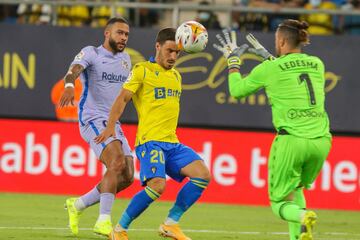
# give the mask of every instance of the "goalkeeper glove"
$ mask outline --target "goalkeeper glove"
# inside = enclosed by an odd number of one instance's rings
[[[265,60],[272,60],[276,58],[272,55],[272,54],[268,52],[268,50],[263,47],[254,36],[250,33],[246,36],[247,41],[255,48],[249,48],[249,50],[248,51],[264,59]]]
[[[240,58],[248,48],[249,46],[246,44],[244,44],[239,47],[237,47],[234,51],[230,53],[227,59],[228,68],[229,70],[232,69],[237,68],[235,69],[240,69],[240,65],[242,64],[242,60]]]
[[[231,31],[231,36],[230,38],[229,30],[225,29],[222,31],[225,38],[225,41],[220,34],[215,35],[221,44],[221,46],[217,44],[213,44],[213,47],[221,52],[227,60],[228,67],[229,71],[231,69],[240,69],[240,66],[242,62],[240,58],[244,53],[247,50],[248,46],[247,44],[244,44],[239,47],[236,42],[236,33],[235,31]]]

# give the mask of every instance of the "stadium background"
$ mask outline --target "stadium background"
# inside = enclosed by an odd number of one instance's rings
[[[79,195],[94,185],[101,177],[103,169],[88,146],[80,137],[76,123],[63,122],[56,118],[56,104],[51,96],[54,86],[60,81],[74,56],[86,45],[101,45],[103,38],[101,28],[93,26],[89,21],[79,27],[33,23],[21,24],[19,12],[15,24],[8,15],[0,26],[0,192],[35,194]],[[181,141],[193,147],[205,160],[213,176],[213,180],[200,202],[241,205],[267,205],[267,158],[274,133],[271,122],[271,111],[263,91],[240,101],[229,97],[226,81],[226,67],[225,60],[209,45],[204,52],[191,55],[182,54],[177,64],[184,80],[178,135]],[[321,57],[326,65],[326,104],[334,137],[333,147],[321,173],[308,197],[308,206],[314,208],[360,211],[360,148],[360,113],[355,105],[360,102],[358,77],[355,73],[358,65],[355,57],[360,56],[360,35],[345,34],[341,30],[342,34],[311,37],[311,45],[306,48],[306,52]],[[131,56],[133,64],[148,58],[154,53],[152,43],[158,28],[164,25],[174,25],[173,14],[168,11],[158,15],[157,25],[142,25],[139,16],[132,19],[130,10],[127,15],[133,22],[127,50]],[[123,119],[125,134],[133,145],[136,129],[136,114],[132,106],[128,106]],[[273,52],[274,39],[273,32],[256,32],[256,37]],[[141,188],[138,179],[138,164],[136,164],[136,181],[130,188],[118,195],[128,199]],[[180,186],[169,179],[169,185],[161,200],[172,200]],[[260,60],[248,53],[245,57],[244,73],[248,72]],[[197,18],[195,11],[178,14],[175,22]],[[225,27],[230,21],[224,12],[219,11],[219,22]],[[209,27],[210,45],[219,29]],[[244,42],[245,33],[253,29],[246,29],[240,32],[239,41]],[[227,5],[211,4],[204,7],[216,9]],[[289,11],[307,12],[297,8]],[[262,29],[271,30],[270,24]],[[303,113],[298,113],[297,117],[304,117]],[[257,10],[250,7],[249,12]]]

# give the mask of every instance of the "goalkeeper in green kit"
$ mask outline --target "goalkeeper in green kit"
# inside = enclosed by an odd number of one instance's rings
[[[316,212],[306,210],[306,203],[302,188],[309,188],[318,175],[328,154],[331,147],[331,135],[329,131],[329,120],[324,107],[325,95],[324,86],[325,88],[324,64],[319,58],[302,53],[301,47],[309,43],[309,37],[307,31],[308,23],[288,19],[278,26],[275,36],[277,58],[274,58],[250,33],[246,39],[255,47],[249,49],[247,44],[237,46],[235,32],[231,32],[231,37],[228,31],[224,30],[224,38],[216,35],[222,45],[213,44],[215,48],[222,52],[227,59],[229,74],[228,78],[230,94],[237,99],[254,93],[264,87],[272,109],[273,123],[277,132],[271,148],[268,165],[269,171],[268,191],[272,210],[275,215],[289,223],[290,240],[313,240],[312,229],[317,219]],[[241,77],[241,56],[246,50],[264,58],[263,62],[257,66],[245,77]]]

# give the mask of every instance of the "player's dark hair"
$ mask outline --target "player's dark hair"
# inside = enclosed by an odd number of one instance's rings
[[[125,18],[121,17],[114,17],[110,19],[109,19],[106,24],[105,27],[106,28],[107,28],[115,23],[123,23],[129,25],[128,21]]]
[[[309,26],[308,22],[289,19],[285,19],[278,27],[278,31],[285,35],[289,43],[294,47],[304,46],[310,43],[309,36],[307,30]]]
[[[157,35],[156,40],[157,43],[161,43],[159,44],[162,45],[167,41],[175,41],[175,39],[176,29],[172,28],[165,28],[161,30],[160,30]]]

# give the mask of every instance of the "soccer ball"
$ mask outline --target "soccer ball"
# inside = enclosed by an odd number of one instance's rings
[[[177,28],[175,37],[176,43],[179,49],[184,51],[188,53],[196,53],[204,50],[207,44],[208,40],[208,34],[206,28],[201,24],[195,21],[188,21],[183,23]]]

